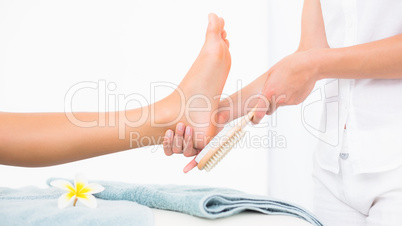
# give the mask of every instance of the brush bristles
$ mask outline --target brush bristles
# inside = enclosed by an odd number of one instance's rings
[[[220,148],[216,152],[205,164],[204,169],[208,172],[215,167],[238,142],[244,137],[245,133],[246,132],[242,129],[241,129],[235,133],[234,134],[229,140],[222,144]]]

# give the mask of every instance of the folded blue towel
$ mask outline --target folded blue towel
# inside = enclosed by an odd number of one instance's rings
[[[180,212],[204,218],[213,219],[230,216],[246,210],[251,210],[267,214],[286,215],[297,217],[307,221],[316,226],[323,226],[311,213],[302,208],[284,201],[276,200],[263,196],[253,195],[247,194],[233,189],[217,188],[194,186],[170,185],[143,185],[101,181],[96,183],[100,183],[105,189],[103,192],[95,194],[99,202],[98,208],[94,210],[102,211],[107,204],[102,205],[99,199],[108,200],[122,200],[135,202],[148,207],[160,209]],[[42,190],[37,192],[43,196],[28,193],[24,195],[24,190],[14,196],[9,195],[0,189],[0,212],[3,212],[3,199],[9,201],[16,197],[20,199],[29,199],[33,196],[37,199],[53,199],[51,204],[41,213],[39,209],[32,217],[38,215],[43,217],[48,214],[61,215],[67,210],[72,211],[78,207],[68,208],[61,210],[57,209],[57,197],[62,194],[57,192],[52,188]],[[116,204],[119,211],[113,211],[109,216],[115,219],[120,217],[120,212],[124,213],[128,211],[121,210],[132,207],[121,207]],[[86,213],[93,210],[87,208],[84,210],[77,210],[74,214]],[[142,214],[138,214],[133,219],[139,220]],[[47,180],[49,184],[57,178]],[[12,212],[18,212],[18,207],[16,207]],[[135,215],[136,209],[130,212]],[[149,223],[145,218],[140,220]],[[150,217],[145,214],[144,218]],[[52,194],[46,191],[57,193]],[[72,221],[75,225],[78,222]],[[0,213],[0,217],[4,214]],[[95,215],[101,213],[94,213]],[[117,220],[114,224],[119,222]]]
[[[72,225],[103,225],[107,226],[114,225],[121,225],[150,226],[154,225],[154,220],[152,210],[145,206],[140,205],[134,202],[121,200],[111,201],[97,199],[98,206],[95,210],[82,205],[78,201],[77,206],[61,209],[57,207],[57,198],[65,192],[56,188],[50,188],[42,189],[34,187],[26,187],[20,189],[0,188],[0,225],[39,225],[43,226]]]
[[[314,225],[320,226],[322,225],[313,215],[303,208],[293,204],[283,201],[272,199],[265,196],[252,195],[233,189],[196,186],[172,185],[157,185],[153,184],[149,185],[131,184],[116,182],[99,181],[98,183],[105,187],[105,191],[95,194],[95,197],[107,200],[125,200],[137,202],[139,204],[158,209],[176,211],[204,218],[213,219],[227,217],[241,212],[247,210],[251,210],[267,214],[288,215],[303,219]],[[52,181],[58,178],[52,178],[48,180],[48,185]]]

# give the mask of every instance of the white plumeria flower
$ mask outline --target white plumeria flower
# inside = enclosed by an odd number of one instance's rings
[[[51,182],[52,187],[53,186],[64,190],[68,192],[59,197],[58,202],[58,206],[60,209],[64,208],[74,201],[73,205],[75,206],[78,200],[88,207],[92,208],[96,208],[97,204],[95,197],[92,194],[98,193],[103,191],[104,187],[96,183],[92,183],[88,184],[87,180],[83,175],[77,174],[74,183],[74,187],[69,181],[63,180],[55,180]]]

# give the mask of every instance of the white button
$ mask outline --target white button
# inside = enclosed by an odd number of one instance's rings
[[[343,104],[342,104],[344,109],[348,109],[349,106],[347,102],[343,102]]]
[[[345,160],[348,159],[349,155],[349,153],[340,153],[340,155],[341,159]]]

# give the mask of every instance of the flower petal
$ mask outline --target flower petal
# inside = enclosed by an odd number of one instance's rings
[[[61,210],[62,209],[69,205],[75,198],[75,197],[74,193],[71,192],[67,192],[69,193],[66,193],[62,195],[58,198],[58,206]]]
[[[84,188],[88,185],[88,181],[87,180],[83,174],[76,174],[75,179],[75,189],[78,194],[83,188]]]
[[[78,200],[88,207],[92,208],[96,208],[97,206],[97,202],[94,196],[90,194],[82,194],[79,196],[77,196]]]
[[[64,180],[55,180],[50,183],[50,184],[54,187],[62,189],[66,191],[73,192],[75,189],[73,185],[68,181]]]
[[[91,183],[84,189],[86,192],[84,193],[89,194],[95,194],[101,192],[106,189],[104,187],[96,183]],[[85,191],[81,191],[83,192]]]

